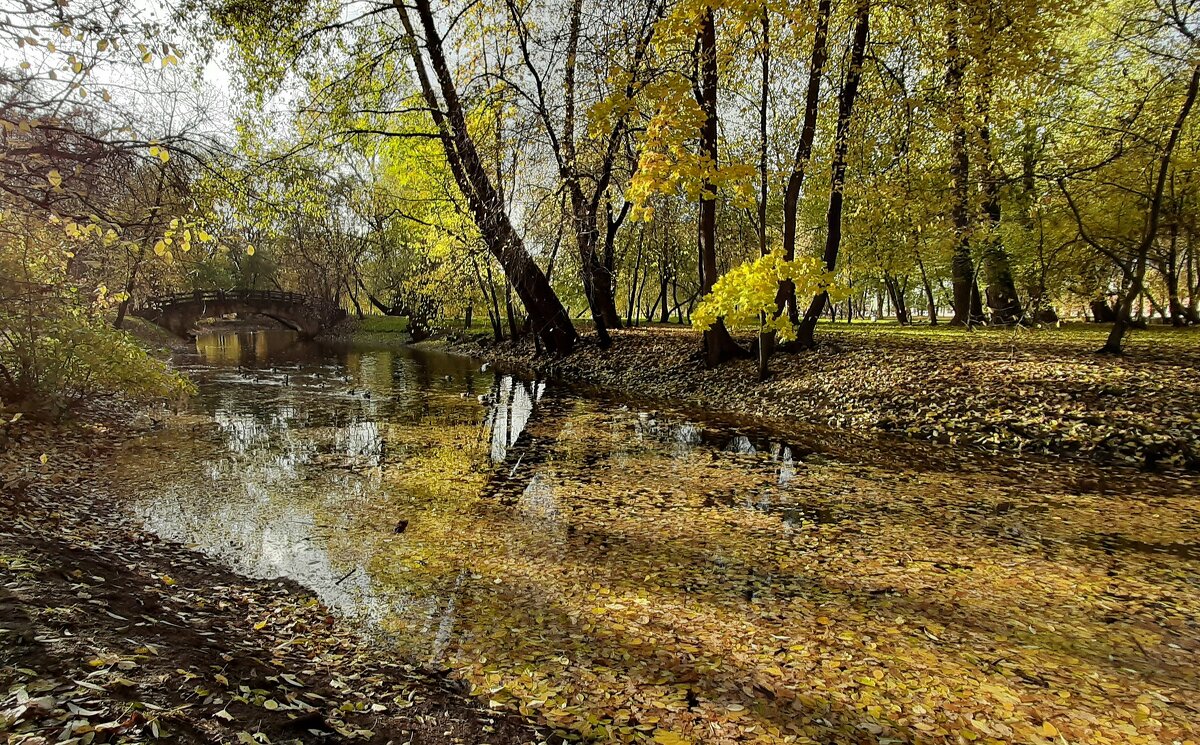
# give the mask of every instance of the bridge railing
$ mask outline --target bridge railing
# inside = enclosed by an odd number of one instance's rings
[[[164,308],[185,303],[238,301],[249,302],[282,302],[319,307],[320,302],[310,296],[299,293],[267,290],[198,290],[190,293],[181,293],[145,298],[138,306],[142,308]]]

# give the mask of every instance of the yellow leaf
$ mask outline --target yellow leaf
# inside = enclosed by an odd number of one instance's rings
[[[161,579],[167,586],[173,586],[177,583],[174,579],[167,575],[162,575]]]
[[[48,173],[47,179],[51,186],[57,188],[61,186],[63,178],[60,172],[56,168]]]
[[[655,731],[654,742],[664,745],[691,745],[691,740],[673,731],[660,729]]]
[[[1058,731],[1052,723],[1045,721],[1041,726],[1040,731],[1043,736],[1048,737],[1054,737],[1058,735]]]

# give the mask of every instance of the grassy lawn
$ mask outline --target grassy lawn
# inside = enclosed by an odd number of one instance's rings
[[[379,315],[375,316],[366,316],[358,320],[358,331],[364,333],[404,333],[408,331],[409,318],[400,316],[388,316]]]

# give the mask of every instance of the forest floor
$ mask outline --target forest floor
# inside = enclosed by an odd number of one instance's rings
[[[212,743],[352,742],[375,743],[516,743],[545,741],[545,736],[522,718],[493,712],[463,694],[443,675],[405,665],[375,645],[363,644],[357,628],[337,618],[295,582],[250,580],[187,548],[161,541],[129,523],[101,480],[99,464],[124,440],[161,425],[159,419],[121,405],[97,405],[69,425],[50,426],[22,419],[0,425],[0,732],[10,744],[133,742]]]
[[[700,354],[700,334],[687,327],[659,325],[616,331],[612,348],[600,350],[591,334],[585,334],[575,352],[564,358],[535,357],[532,340],[496,344],[479,338],[450,342],[449,350],[635,396],[669,401],[710,411],[765,418],[779,427],[807,423],[868,432],[886,432],[967,447],[1008,452],[1052,453],[1146,468],[1199,468],[1200,460],[1200,329],[1154,328],[1129,334],[1124,357],[1097,355],[1108,327],[1070,325],[1051,330],[1011,329],[960,330],[888,325],[821,325],[816,351],[773,356],[769,380],[759,383],[754,359],[737,360],[715,369],[707,369]]]

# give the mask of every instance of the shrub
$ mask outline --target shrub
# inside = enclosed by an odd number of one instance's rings
[[[177,398],[187,393],[191,386],[163,362],[152,357],[126,333],[111,328],[105,320],[112,304],[118,300],[101,287],[91,290],[82,289],[71,275],[69,243],[55,239],[52,227],[30,229],[30,221],[8,215],[0,232],[0,401],[12,407],[57,418],[85,400],[96,396],[121,394],[140,400]]]

